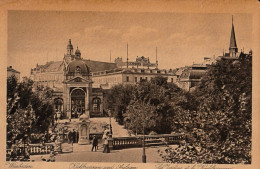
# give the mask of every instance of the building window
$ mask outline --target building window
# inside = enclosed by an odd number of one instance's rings
[[[144,70],[142,68],[141,73],[144,73]]]
[[[137,82],[137,77],[135,77],[135,82]]]
[[[173,83],[173,78],[171,78],[171,83]]]
[[[76,68],[76,73],[81,73],[81,69],[78,65]]]
[[[145,77],[146,82],[148,79],[148,77]]]
[[[63,100],[60,98],[58,98],[54,100],[55,108],[56,112],[60,112],[63,113]]]
[[[140,77],[140,81],[142,81],[142,77]]]
[[[126,80],[128,83],[129,81],[129,77],[127,75]]]
[[[100,98],[94,98],[92,104],[93,102],[93,112],[97,113],[100,112],[100,106],[101,102]]]

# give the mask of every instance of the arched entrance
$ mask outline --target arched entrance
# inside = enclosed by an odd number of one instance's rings
[[[84,113],[85,113],[85,91],[79,88],[72,90],[71,95],[71,118],[77,118]]]

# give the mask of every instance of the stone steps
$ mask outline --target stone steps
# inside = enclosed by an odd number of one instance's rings
[[[129,136],[128,132],[125,128],[124,130],[124,126],[122,126],[117,123],[114,118],[111,118],[111,124],[113,133],[113,137],[120,137]],[[70,123],[69,120],[65,119],[59,121],[60,125],[65,124],[63,123],[67,123],[67,125],[70,129],[74,129],[77,128],[79,121],[78,119],[72,119]],[[97,118],[92,118],[88,119],[93,123],[96,123],[98,126],[99,122],[101,124],[105,124],[105,123],[109,124],[109,117],[101,117]],[[92,131],[90,132],[98,132],[94,130]]]

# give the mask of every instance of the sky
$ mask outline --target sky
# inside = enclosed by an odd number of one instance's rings
[[[75,52],[77,45],[81,52],[81,56],[85,59],[110,62],[110,49],[111,51],[112,63],[116,57],[122,57],[126,62],[127,48],[128,43],[128,53],[130,61],[134,61],[137,56],[142,56],[149,57],[151,62],[155,62],[157,46],[158,56],[159,68],[165,69],[176,68],[202,62],[204,57],[209,57],[222,55],[224,49],[228,52],[231,31],[232,19],[232,14],[167,13],[159,13],[115,12],[65,11],[20,11],[14,10],[8,12],[8,20],[7,65],[21,72],[21,76],[29,76],[31,68],[34,68],[37,64],[44,64],[48,61],[61,61],[66,53],[66,47],[70,38]],[[245,14],[233,14],[236,38],[239,51],[244,48],[247,53],[252,47],[252,15],[243,13]]]

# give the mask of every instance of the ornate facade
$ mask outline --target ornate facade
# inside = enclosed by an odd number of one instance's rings
[[[56,112],[61,112],[63,118],[78,118],[82,114],[86,112],[91,117],[103,116],[103,93],[102,89],[92,87],[93,82],[92,79],[92,71],[100,71],[115,68],[116,64],[112,63],[108,63],[95,61],[85,60],[81,57],[81,51],[77,48],[74,54],[73,46],[70,39],[67,48],[67,52],[68,53],[64,54],[63,61],[52,62],[48,62],[44,65],[36,65],[36,68],[31,69],[31,77],[34,81],[36,85],[41,85],[51,87],[54,91],[53,96],[54,108]]]
[[[175,83],[177,78],[173,71],[158,69],[158,62],[156,58],[156,63],[151,63],[149,59],[143,56],[136,58],[136,61],[128,62],[123,62],[118,59],[113,63],[104,62],[88,60],[82,58],[80,51],[77,46],[75,53],[70,39],[66,49],[66,54],[64,54],[63,61],[55,61],[48,62],[44,65],[39,65],[37,64],[35,68],[31,69],[31,77],[34,81],[36,85],[48,86],[54,90],[53,96],[54,108],[56,112],[61,112],[63,118],[77,118],[85,112],[88,112],[90,117],[104,116],[103,103],[104,91],[118,84],[135,84],[143,80],[149,81],[152,78],[156,76],[168,77],[168,82]]]

